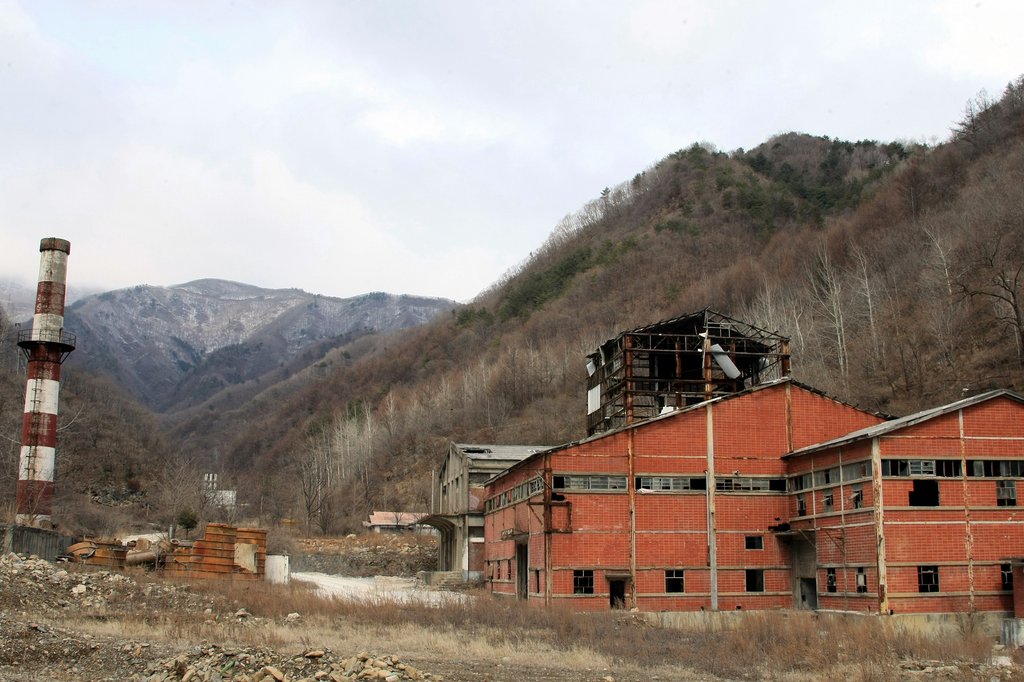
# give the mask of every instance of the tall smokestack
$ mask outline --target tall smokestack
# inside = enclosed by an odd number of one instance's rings
[[[57,238],[43,238],[40,244],[40,267],[32,329],[19,332],[18,343],[28,358],[27,382],[16,498],[16,524],[48,529],[51,525],[59,387],[61,363],[74,348],[75,338],[63,330],[67,260],[70,253],[70,241]]]

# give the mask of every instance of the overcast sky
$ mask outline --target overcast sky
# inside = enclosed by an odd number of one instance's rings
[[[1024,2],[966,2],[748,2],[644,0],[388,1],[0,1],[0,277],[35,283],[40,238],[54,235],[72,241],[69,287],[110,289],[142,284],[169,285],[209,277],[344,297],[377,290],[470,300],[540,245],[562,217],[675,150],[705,140],[726,151],[755,146],[775,134],[792,130],[847,139],[943,141],[967,100],[984,88],[997,98],[1008,81],[1024,72]]]

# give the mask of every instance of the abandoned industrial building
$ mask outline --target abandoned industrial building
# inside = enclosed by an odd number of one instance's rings
[[[534,453],[550,446],[524,446],[457,444],[452,442],[433,484],[431,514],[418,522],[436,528],[439,534],[439,573],[458,573],[461,580],[475,580],[482,576],[484,561],[483,519],[485,484],[490,478]]]
[[[874,613],[1011,612],[1023,584],[1024,531],[1017,505],[1016,483],[1024,474],[1024,397],[1001,389],[898,419],[847,405],[790,377],[787,339],[711,311],[706,310],[621,334],[588,357],[587,439],[535,452],[510,465],[487,482],[484,515],[484,579],[492,592],[548,604],[562,602],[581,610],[635,607],[645,611],[727,610],[794,607],[834,609]]]

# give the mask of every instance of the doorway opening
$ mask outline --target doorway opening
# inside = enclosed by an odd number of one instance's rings
[[[626,606],[626,589],[627,579],[609,579],[610,608],[615,609],[624,609]]]

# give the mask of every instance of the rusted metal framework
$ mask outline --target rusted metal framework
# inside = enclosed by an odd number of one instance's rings
[[[788,376],[790,372],[789,339],[706,308],[700,311],[624,332],[602,344],[598,350],[588,356],[588,405],[587,428],[588,435],[607,431],[675,409],[739,391],[754,385]]]

